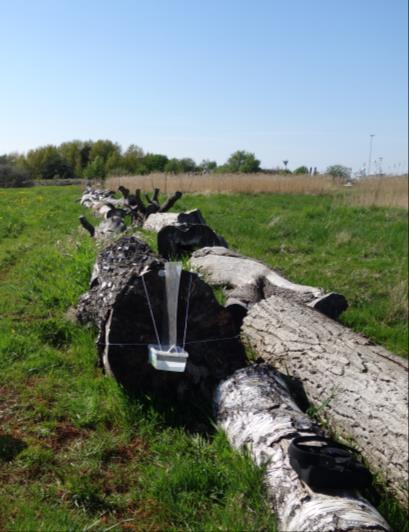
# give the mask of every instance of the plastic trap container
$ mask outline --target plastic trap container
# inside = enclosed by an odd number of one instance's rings
[[[188,353],[185,349],[185,344],[189,310],[189,305],[191,286],[191,279],[190,277],[189,284],[185,315],[184,332],[183,337],[182,346],[177,345],[177,333],[178,325],[177,321],[178,311],[178,303],[179,291],[182,269],[181,264],[174,262],[167,262],[163,270],[162,269],[157,274],[165,278],[165,317],[162,338],[159,334],[148,292],[143,275],[142,280],[156,338],[157,343],[148,345],[149,362],[155,369],[164,371],[177,372],[184,372],[186,367]]]
[[[188,357],[188,353],[181,347],[173,345],[171,346],[163,346],[155,344],[151,344],[148,346],[149,350],[149,362],[155,369],[164,371],[179,372],[184,372],[185,370]]]

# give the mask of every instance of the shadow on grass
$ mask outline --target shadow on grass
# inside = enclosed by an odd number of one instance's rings
[[[210,404],[193,400],[183,402],[179,401],[173,401],[168,397],[154,397],[145,395],[143,396],[133,393],[126,394],[130,404],[137,403],[141,409],[141,413],[145,416],[149,417],[149,413],[155,412],[158,415],[160,424],[170,428],[182,428],[187,432],[191,434],[199,434],[205,437],[210,436],[215,433],[216,429]]]
[[[11,461],[22,451],[27,448],[27,444],[21,440],[9,435],[4,435],[0,435],[0,461],[7,462]]]

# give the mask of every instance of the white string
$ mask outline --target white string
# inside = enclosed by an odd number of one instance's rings
[[[186,306],[186,310],[184,328],[183,339],[182,348],[184,349],[186,344],[187,326],[188,322],[189,310],[190,299],[192,282],[192,274],[190,274],[189,279],[188,292]]]
[[[141,277],[145,293],[146,298],[148,305],[153,326],[157,341],[157,345],[159,345],[161,349],[161,345],[161,344],[154,316],[153,311],[150,300],[146,285],[145,282],[143,274]],[[115,344],[110,344],[113,345]]]
[[[236,339],[240,338],[240,335],[234,335],[236,336],[217,338],[212,338],[197,340],[193,340],[185,343],[185,345],[195,344],[198,343],[217,342]],[[147,343],[112,343],[110,342],[106,343],[102,342],[98,342],[97,345],[106,346],[128,347],[139,346],[147,346]]]

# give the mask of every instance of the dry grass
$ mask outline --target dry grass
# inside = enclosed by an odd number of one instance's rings
[[[205,175],[183,174],[175,175],[158,173],[144,176],[113,177],[108,179],[108,188],[116,189],[120,184],[132,190],[136,188],[150,191],[153,187],[157,187],[167,194],[179,190],[186,193],[257,193],[262,192],[275,193],[321,194],[340,187],[328,176],[283,175],[262,173],[250,174],[209,174]]]
[[[200,193],[204,194],[219,193],[250,193],[305,194],[316,195],[332,193],[339,193],[347,204],[367,206],[378,206],[408,208],[408,176],[377,177],[364,179],[348,188],[327,175],[310,176],[306,175],[283,175],[259,173],[255,174],[211,174],[205,175],[183,174],[176,175],[157,173],[144,176],[134,176],[112,177],[107,180],[107,187],[115,190],[121,185],[133,190],[138,188],[145,191],[150,191],[155,187],[159,187],[163,193],[172,193],[178,190],[187,193]]]
[[[395,207],[408,209],[408,175],[398,176],[376,177],[364,179],[345,190],[344,195],[346,201],[350,204],[361,206],[370,206]]]

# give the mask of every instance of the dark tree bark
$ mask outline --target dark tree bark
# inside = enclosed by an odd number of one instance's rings
[[[178,259],[188,254],[189,256],[194,250],[208,246],[223,246],[227,247],[226,241],[220,236],[215,233],[211,228],[206,225],[192,224],[181,224],[177,226],[166,226],[161,229],[157,236],[158,249],[161,256],[167,259]]]
[[[154,369],[148,362],[148,344],[158,344],[142,277],[145,283],[159,335],[166,326],[165,278],[161,274],[164,265],[163,260],[153,254],[145,244],[134,237],[123,237],[104,250],[99,256],[93,273],[91,289],[81,297],[76,315],[81,323],[94,323],[99,329],[98,346],[99,354],[106,371],[112,374],[128,390],[168,397],[174,399],[200,398],[210,401],[215,385],[232,372],[246,364],[244,351],[239,340],[239,330],[236,320],[229,310],[219,305],[211,288],[195,274],[182,271],[178,303],[178,343],[182,345],[185,333],[187,302],[189,302],[186,330],[186,349],[189,354],[185,373],[171,373]]]

